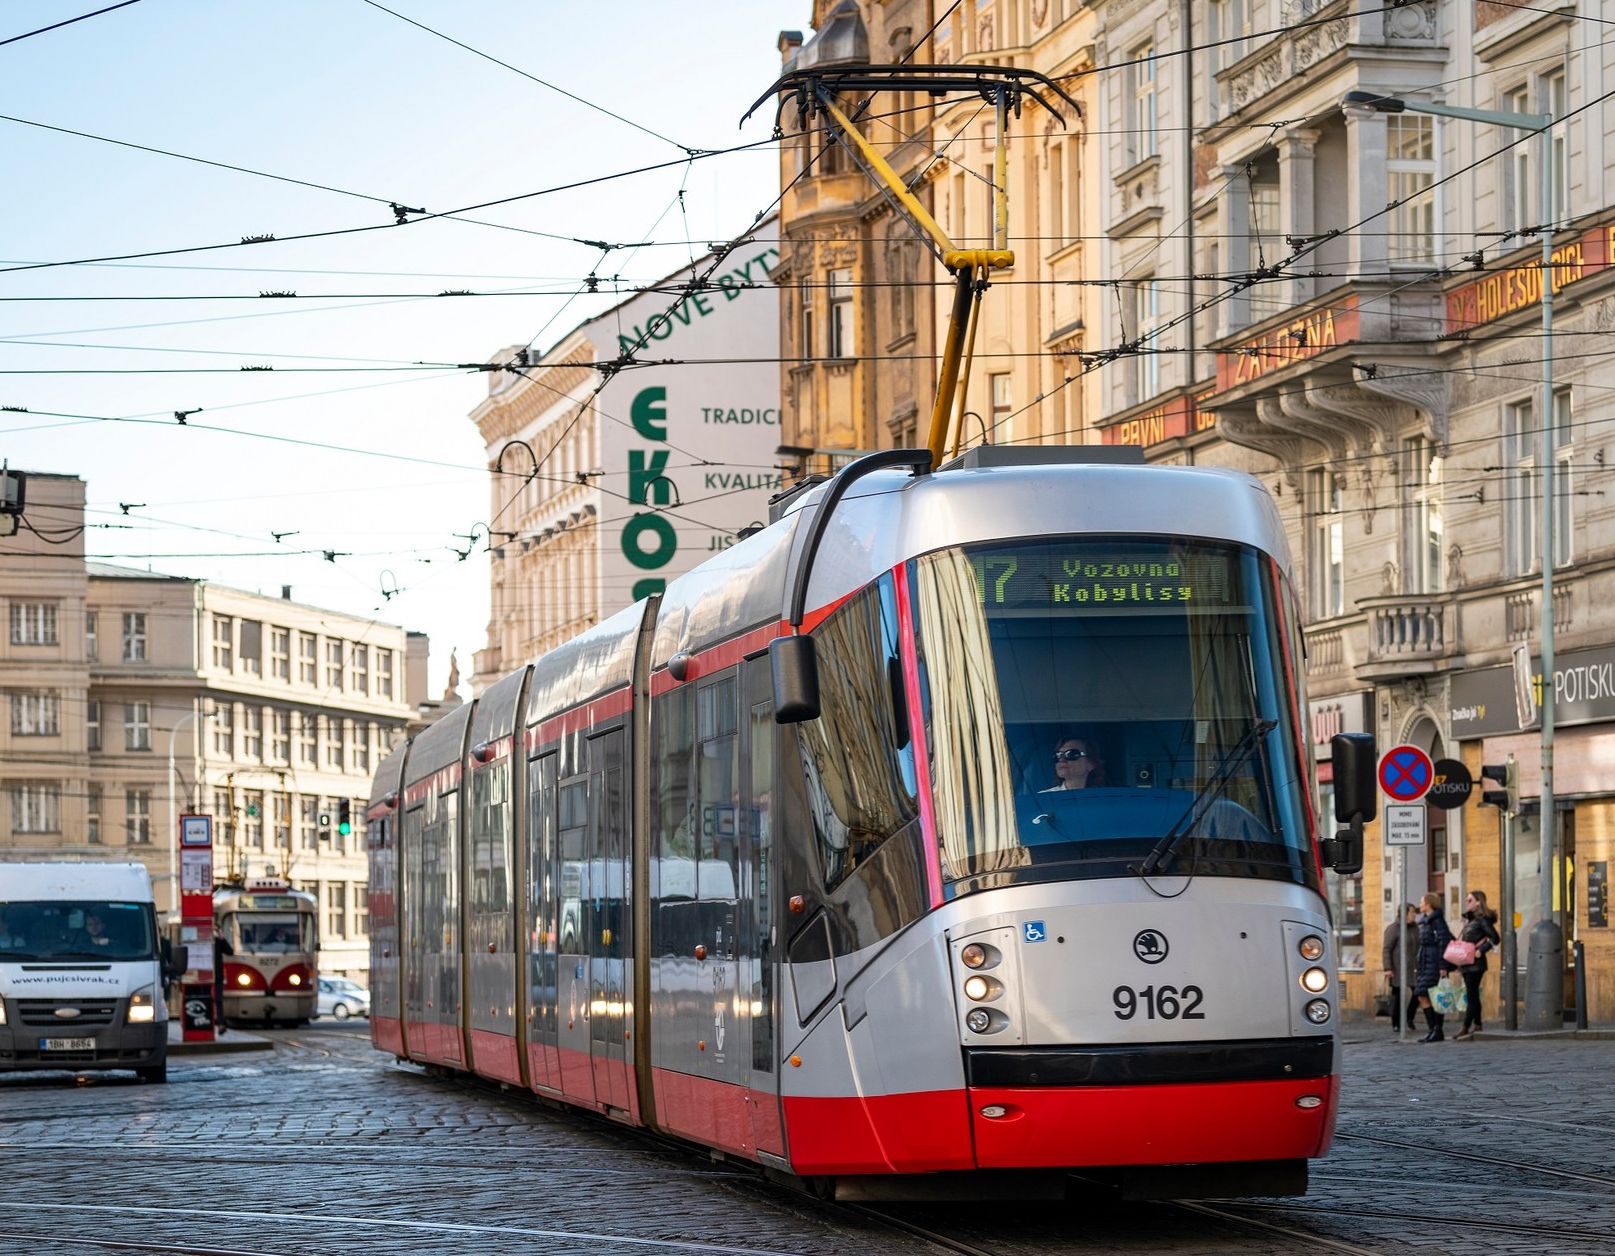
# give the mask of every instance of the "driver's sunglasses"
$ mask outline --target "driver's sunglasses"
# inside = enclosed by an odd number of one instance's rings
[[[1054,754],[1055,761],[1069,763],[1076,762],[1089,757],[1089,752],[1081,749],[1066,749],[1064,750],[1057,750]]]

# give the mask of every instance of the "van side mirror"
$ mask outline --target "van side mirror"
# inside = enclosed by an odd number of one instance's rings
[[[817,719],[821,712],[815,641],[805,634],[777,638],[770,643],[770,659],[776,724],[792,724]]]
[[[1341,875],[1353,875],[1361,871],[1364,855],[1363,824],[1376,818],[1378,798],[1376,774],[1377,752],[1374,736],[1364,733],[1340,733],[1330,739],[1336,819],[1344,825],[1335,835],[1320,842],[1320,850],[1325,864]]]
[[[189,968],[188,946],[173,944],[165,946],[165,953],[163,965],[167,976],[172,977],[182,976]]]

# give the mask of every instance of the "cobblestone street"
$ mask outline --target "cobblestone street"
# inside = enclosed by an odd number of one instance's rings
[[[815,1202],[737,1167],[505,1093],[425,1076],[371,1050],[362,1024],[273,1034],[274,1050],[176,1058],[166,1088],[113,1076],[32,1075],[0,1078],[0,1143],[8,1159],[7,1190],[0,1199],[0,1250],[65,1256],[93,1251],[276,1253],[497,1252],[548,1253],[991,1253],[995,1256],[1068,1253],[1403,1252],[1615,1253],[1615,1102],[1607,1085],[1607,1040],[1492,1040],[1424,1047],[1397,1045],[1368,1025],[1349,1033],[1344,1104],[1334,1153],[1315,1168],[1305,1200],[1130,1204],[1095,1197],[1064,1204],[883,1205],[866,1209]]]

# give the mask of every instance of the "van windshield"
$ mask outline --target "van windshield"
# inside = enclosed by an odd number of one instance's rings
[[[96,900],[0,901],[0,962],[49,961],[140,961],[156,957],[154,918],[149,904]]]

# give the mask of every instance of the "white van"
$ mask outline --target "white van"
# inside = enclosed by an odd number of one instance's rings
[[[149,873],[140,863],[0,863],[0,1071],[26,1069],[133,1069],[145,1082],[166,1082],[167,1009],[162,992],[165,974]]]

